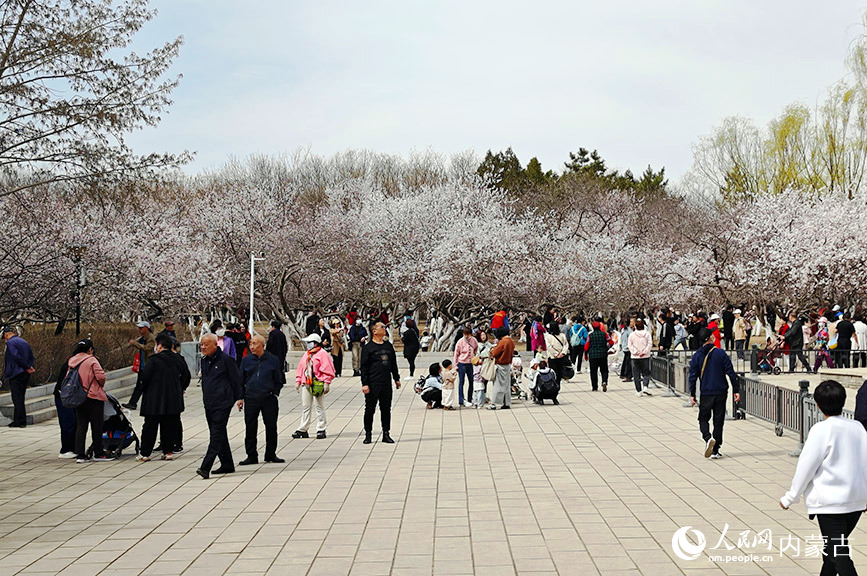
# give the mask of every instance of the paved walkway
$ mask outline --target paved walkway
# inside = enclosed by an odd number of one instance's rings
[[[174,462],[135,463],[131,455],[113,463],[80,465],[56,458],[57,426],[55,421],[22,429],[0,429],[0,575],[25,574],[77,575],[240,574],[318,575],[543,574],[577,575],[610,574],[818,574],[820,561],[790,552],[779,555],[779,538],[790,533],[803,540],[819,532],[800,505],[783,512],[776,502],[787,486],[797,461],[786,454],[797,446],[791,434],[777,439],[769,426],[753,421],[727,423],[724,460],[703,459],[693,409],[681,408],[681,399],[636,398],[631,387],[614,378],[609,393],[590,392],[586,373],[564,388],[559,406],[517,403],[511,411],[427,411],[408,385],[395,395],[393,433],[398,443],[361,445],[362,401],[357,378],[338,380],[328,398],[329,436],[326,440],[291,440],[299,414],[299,399],[292,388],[281,397],[279,453],[288,463],[239,467],[237,473],[205,482],[194,474],[206,446],[207,432],[198,388],[190,389],[184,416],[187,453]],[[743,530],[773,532],[772,559],[749,562],[711,561],[709,554],[763,553],[744,545],[740,551],[704,550],[696,560],[679,560],[672,551],[672,536],[678,528],[690,526],[706,535],[707,547],[715,547],[726,523],[732,545]],[[229,425],[236,461],[243,458],[243,419],[235,412]],[[862,532],[857,529],[853,539],[856,565],[864,566]]]

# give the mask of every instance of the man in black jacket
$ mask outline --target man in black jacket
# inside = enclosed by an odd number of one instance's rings
[[[140,413],[144,420],[142,428],[142,442],[138,459],[142,462],[150,461],[156,437],[158,427],[160,432],[162,460],[172,460],[177,436],[176,423],[184,407],[183,398],[182,372],[175,358],[177,355],[171,350],[172,340],[167,334],[161,333],[156,336],[156,353],[148,359],[140,375],[142,398]]]
[[[217,343],[217,337],[213,334],[206,334],[201,341],[202,360],[201,365],[201,386],[206,418],[210,433],[210,439],[206,454],[200,467],[196,472],[204,479],[208,479],[215,459],[219,456],[221,464],[220,468],[213,471],[214,475],[235,472],[227,430],[228,421],[234,403],[243,397],[240,372],[234,360],[222,352]]]
[[[705,458],[719,459],[722,455],[719,450],[723,442],[723,432],[728,388],[725,377],[729,378],[736,403],[740,403],[739,383],[728,354],[721,350],[716,350],[714,333],[709,328],[702,328],[698,335],[703,345],[691,358],[688,379],[691,405],[696,405],[696,380],[700,381],[699,413],[698,418],[700,431],[706,444],[704,454]],[[713,434],[711,434],[709,423],[713,417]]]
[[[789,314],[790,327],[784,335],[784,339],[790,348],[789,359],[789,373],[794,372],[796,365],[796,357],[801,360],[807,372],[811,372],[809,363],[803,351],[804,346],[803,327],[803,321],[794,313]]]
[[[282,324],[277,320],[273,320],[270,325],[267,343],[265,347],[266,351],[274,355],[280,363],[281,369],[286,370],[286,356],[288,352],[288,346],[286,336],[281,330]]]
[[[400,388],[400,377],[397,365],[396,354],[392,344],[384,340],[386,333],[385,324],[381,321],[377,321],[372,327],[372,340],[362,349],[361,364],[360,368],[361,372],[362,391],[365,396],[364,428],[365,436],[363,443],[368,444],[372,442],[372,425],[377,402],[380,408],[382,431],[382,443],[395,443],[390,434],[392,392],[391,383],[392,377],[396,388]]]
[[[733,331],[735,320],[735,316],[733,310],[733,306],[728,303],[722,314],[724,347],[725,350],[732,350],[734,347],[734,338]]]
[[[276,456],[277,438],[277,421],[279,409],[278,396],[285,383],[285,375],[282,364],[277,357],[265,350],[265,339],[259,334],[250,337],[250,353],[242,362],[241,371],[244,383],[244,399],[238,401],[239,409],[243,408],[246,428],[245,446],[247,458],[238,464],[243,465],[258,464],[257,446],[258,418],[261,411],[266,436],[265,462],[282,463],[286,461]]]

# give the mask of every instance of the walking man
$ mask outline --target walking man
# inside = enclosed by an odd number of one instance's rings
[[[196,472],[204,479],[208,479],[215,459],[219,456],[221,465],[217,470],[213,470],[214,474],[233,473],[235,469],[228,437],[227,426],[231,411],[235,402],[243,398],[241,376],[235,361],[218,347],[216,335],[206,334],[201,341],[202,360],[201,365],[201,386],[206,419],[208,424],[210,435],[209,445],[200,467]]]
[[[714,332],[704,327],[699,333],[699,338],[703,345],[693,356],[690,363],[689,380],[690,401],[693,407],[696,403],[696,380],[700,380],[699,414],[698,418],[700,430],[705,444],[704,458],[718,459],[722,457],[720,451],[723,441],[723,432],[728,388],[726,382],[726,376],[730,380],[735,402],[740,403],[739,383],[728,354],[716,348]],[[713,418],[713,434],[711,434],[709,424],[711,417]]]
[[[598,384],[599,376],[601,375],[603,393],[608,391],[608,350],[612,344],[607,334],[603,329],[604,325],[600,317],[592,321],[591,326],[593,330],[589,335],[585,347],[585,357],[589,360],[592,391],[598,391]]]
[[[243,382],[243,399],[238,401],[239,410],[243,408],[246,429],[245,444],[247,458],[238,465],[258,464],[257,439],[259,414],[261,413],[265,428],[266,442],[264,461],[272,463],[285,463],[276,455],[277,439],[277,421],[279,409],[278,396],[286,380],[282,364],[276,356],[266,351],[264,337],[257,334],[250,339],[250,353],[242,360],[241,371]]]
[[[367,330],[363,325],[361,318],[356,318],[353,324],[350,328],[348,333],[351,348],[353,377],[360,376],[361,372],[360,368],[361,364],[362,349],[368,334]]]
[[[174,456],[173,451],[177,442],[177,433],[176,426],[183,408],[183,375],[175,354],[172,350],[172,338],[164,333],[159,333],[156,338],[156,354],[150,357],[140,374],[142,401],[140,413],[144,420],[142,428],[142,443],[138,461],[145,462],[150,461],[156,438],[158,428],[160,433],[160,443],[163,460],[172,460]]]
[[[630,318],[627,325],[622,329],[620,336],[620,345],[623,356],[623,359],[621,367],[620,376],[623,381],[632,381],[632,372],[631,353],[629,347],[629,338],[634,330],[635,324],[635,318]]]
[[[4,376],[10,387],[14,410],[13,418],[8,427],[13,428],[18,427],[22,428],[26,427],[25,394],[31,375],[35,370],[34,366],[35,360],[31,347],[25,340],[18,335],[16,329],[7,325],[3,330],[3,337],[6,342],[6,347],[4,363]]]
[[[372,327],[372,341],[363,347],[360,368],[362,391],[365,395],[364,429],[365,433],[364,444],[371,444],[373,419],[377,403],[379,404],[382,430],[382,443],[395,443],[390,434],[392,393],[391,382],[393,377],[395,388],[400,389],[400,377],[397,364],[395,351],[391,343],[384,341],[386,333],[385,324],[381,321],[377,321]]]
[[[790,348],[789,357],[789,373],[794,372],[796,367],[796,358],[800,360],[808,373],[812,372],[809,363],[804,353],[804,344],[803,321],[793,312],[789,314],[790,328],[785,332],[784,339]]]

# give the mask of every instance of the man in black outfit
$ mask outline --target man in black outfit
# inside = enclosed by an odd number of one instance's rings
[[[858,342],[854,326],[851,320],[851,314],[847,311],[836,325],[837,347],[835,351],[835,365],[850,368],[850,355],[852,347],[852,339],[854,336],[856,344]]]
[[[183,397],[184,382],[181,381],[184,375],[173,351],[171,337],[164,333],[159,333],[156,338],[156,353],[149,358],[140,374],[142,393],[142,401],[140,413],[144,420],[142,428],[142,443],[138,460],[144,462],[150,460],[156,438],[158,427],[160,432],[160,443],[163,460],[172,460],[177,437],[176,425],[184,406]],[[186,385],[189,385],[189,372],[186,370]]]
[[[721,350],[716,350],[714,333],[707,328],[702,328],[698,335],[703,346],[691,357],[688,380],[691,405],[696,405],[696,381],[700,381],[699,413],[698,417],[700,432],[705,443],[704,457],[718,459],[722,456],[719,450],[723,442],[723,430],[727,400],[728,386],[725,379],[729,378],[736,403],[740,403],[739,383],[728,354]],[[713,418],[713,433],[710,432],[710,422]]]
[[[229,417],[234,404],[243,397],[240,373],[234,360],[222,352],[217,343],[217,337],[213,334],[206,334],[201,341],[202,360],[201,365],[201,386],[206,418],[210,433],[210,439],[206,454],[200,467],[196,472],[204,479],[208,478],[215,460],[218,455],[221,463],[220,468],[213,471],[214,475],[235,472],[227,430]]]
[[[243,408],[246,428],[245,446],[247,458],[238,464],[243,465],[258,464],[257,446],[258,418],[261,411],[266,436],[265,462],[276,463],[286,462],[276,455],[277,439],[277,421],[279,409],[278,396],[285,383],[285,375],[281,361],[274,355],[265,351],[265,342],[263,337],[257,334],[251,337],[250,344],[251,353],[242,361],[241,370],[244,382],[244,399],[238,401],[239,409]]]
[[[722,314],[723,326],[724,350],[732,350],[734,347],[734,342],[733,329],[735,321],[735,317],[733,311],[733,305],[728,304]]]
[[[790,328],[785,332],[784,339],[790,348],[789,359],[789,373],[794,372],[796,365],[796,358],[800,360],[809,374],[811,369],[808,361],[803,351],[804,345],[803,322],[795,313],[789,313]]]
[[[286,369],[286,356],[288,352],[288,346],[286,337],[281,329],[282,323],[277,320],[273,320],[270,325],[271,327],[269,331],[267,343],[265,347],[266,351],[274,355],[280,363],[280,367],[285,373]]]
[[[371,443],[373,419],[377,403],[380,409],[382,430],[382,443],[395,443],[390,434],[392,393],[391,382],[392,377],[398,390],[401,386],[395,351],[391,343],[385,341],[386,330],[384,322],[378,321],[372,327],[372,340],[362,349],[361,366],[361,375],[362,391],[365,395],[364,429],[365,433],[364,444]]]

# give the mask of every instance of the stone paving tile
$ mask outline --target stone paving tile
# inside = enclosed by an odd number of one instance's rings
[[[631,574],[656,575],[816,574],[819,559],[780,557],[777,541],[771,548],[772,562],[712,562],[710,557],[727,551],[706,549],[695,561],[678,559],[671,548],[674,531],[687,525],[707,535],[707,547],[715,546],[725,525],[733,545],[742,531],[770,529],[776,538],[789,533],[801,539],[820,533],[801,505],[786,513],[775,504],[789,483],[796,461],[787,454],[798,445],[790,433],[778,439],[769,425],[753,420],[726,423],[725,459],[712,462],[701,457],[695,409],[681,407],[683,399],[635,398],[630,386],[614,380],[608,393],[590,392],[587,374],[579,374],[562,392],[560,406],[515,403],[512,411],[427,411],[409,387],[395,393],[393,423],[394,446],[376,442],[368,446],[360,444],[363,403],[357,378],[338,379],[328,397],[329,438],[291,440],[300,415],[298,395],[290,388],[282,393],[278,451],[287,464],[240,467],[235,474],[202,482],[195,474],[208,438],[198,387],[190,387],[184,417],[186,454],[172,462],[135,463],[130,455],[113,463],[80,465],[56,458],[57,423],[48,422],[23,429],[0,429],[0,574],[124,575],[203,574],[406,575]],[[243,458],[243,415],[235,411],[230,420],[229,433],[237,461]],[[857,529],[852,539],[856,565],[863,565],[864,536]],[[441,359],[439,355],[423,355],[418,365]],[[133,425],[140,431],[141,418],[133,414]]]

